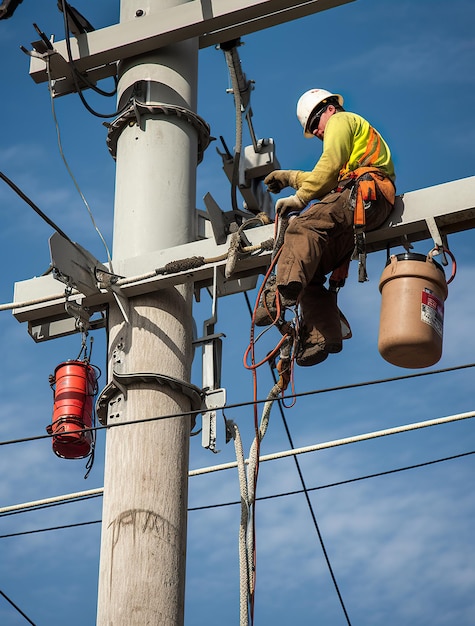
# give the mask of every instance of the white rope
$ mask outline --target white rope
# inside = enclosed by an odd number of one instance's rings
[[[419,429],[445,424],[475,417],[475,411],[472,411],[406,425],[327,442],[261,456],[259,462],[264,462],[292,456],[350,444],[386,436],[408,432]],[[102,487],[88,491],[73,493],[41,500],[0,508],[0,514],[34,507],[57,502],[72,500],[91,495],[100,495],[104,492]],[[238,462],[229,463],[190,470],[188,475],[191,477],[236,468]],[[243,463],[248,464],[250,460],[246,459]]]
[[[254,563],[254,536],[253,509],[255,502],[255,491],[257,475],[259,446],[266,433],[268,427],[272,405],[281,392],[281,388],[276,384],[272,389],[264,405],[259,428],[251,445],[247,471],[241,437],[238,426],[232,421],[228,419],[227,424],[233,434],[236,454],[241,502],[241,515],[239,531],[240,598],[240,626],[249,626],[249,611],[250,599],[253,595],[255,586]]]
[[[248,604],[250,573],[248,564],[248,560],[246,536],[246,530],[248,526],[249,513],[247,479],[244,459],[244,455],[241,436],[238,427],[232,420],[228,420],[227,425],[232,434],[234,442],[237,462],[241,504],[241,514],[239,532],[239,561],[240,583],[240,626],[248,626]]]

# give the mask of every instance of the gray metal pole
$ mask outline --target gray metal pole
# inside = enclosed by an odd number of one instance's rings
[[[98,626],[184,625],[184,612],[187,494],[190,418],[180,417],[110,429],[107,433],[97,621]],[[153,106],[160,102],[196,111],[198,42],[189,40],[128,61],[120,65],[119,98],[135,83],[143,81],[141,98],[153,107],[140,116],[139,124],[126,125],[118,138],[113,253],[114,271],[120,273],[122,260],[188,242],[193,238],[198,140],[196,130],[182,116],[158,114]],[[189,383],[192,357],[192,293],[190,287],[180,286],[129,299],[129,324],[117,307],[111,307],[109,315],[109,381],[113,370],[126,374],[163,374]],[[153,382],[153,377],[141,377],[110,401],[108,420],[113,423],[190,411],[190,401],[180,390]],[[121,21],[143,19],[146,15],[178,2],[167,3],[162,0],[149,0],[143,5],[134,0],[121,0]]]

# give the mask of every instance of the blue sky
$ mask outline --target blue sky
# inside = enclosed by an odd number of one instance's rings
[[[282,168],[311,169],[321,152],[318,141],[304,139],[294,111],[299,95],[313,86],[344,94],[346,108],[366,116],[390,143],[396,165],[398,194],[473,176],[475,163],[474,4],[469,0],[359,1],[245,37],[239,51],[245,73],[256,83],[251,99],[256,136],[273,138]],[[475,579],[473,525],[475,509],[474,455],[406,471],[312,491],[309,497],[352,625],[465,626],[473,624]],[[60,157],[46,84],[36,85],[28,75],[29,60],[19,49],[37,38],[32,23],[62,40],[62,19],[54,0],[25,0],[12,19],[0,22],[2,117],[0,168],[50,217],[75,240],[105,262],[105,251]],[[256,624],[346,624],[303,494],[260,501],[257,507],[257,564]],[[95,623],[100,525],[92,525],[1,539],[0,588],[39,626],[88,626]],[[439,374],[306,396],[284,412],[295,448],[473,410],[473,368]],[[218,626],[237,623],[239,610],[238,505],[189,512],[185,626]],[[1,370],[0,441],[43,434],[51,418],[52,396],[47,378],[60,362],[76,357],[81,343],[77,336],[36,344],[8,311],[0,313]],[[464,421],[299,456],[299,461],[307,487],[313,488],[475,451],[473,420]],[[353,328],[353,338],[323,365],[296,370],[296,392],[305,392],[412,374],[383,361],[377,350],[380,297],[377,284],[385,263],[384,252],[368,257],[369,283],[358,284],[354,266],[339,301]],[[46,439],[1,447],[0,507],[100,487],[103,483],[104,432],[98,436],[96,462],[86,482],[83,462],[55,458]],[[115,165],[107,150],[103,122],[87,113],[75,94],[55,102],[65,155],[107,241],[111,244]],[[42,274],[50,264],[48,240],[53,231],[4,184],[0,184],[1,303],[13,300],[13,283]],[[458,268],[446,303],[443,358],[429,371],[474,363],[473,321],[475,268],[472,231],[448,237]],[[249,337],[249,313],[242,293],[219,300],[217,331],[225,334],[222,380],[230,404],[252,399],[252,378],[241,362]],[[200,51],[198,113],[210,124],[213,135],[233,146],[235,117],[228,73],[222,51],[211,48]],[[101,518],[101,497],[82,502],[0,518],[0,535],[97,520]],[[190,478],[189,505],[193,508],[239,500],[239,488],[235,469]],[[197,172],[197,209],[204,209],[203,196],[210,191],[224,210],[230,210],[230,189],[214,144],[209,147]],[[302,489],[293,458],[261,464],[258,495],[265,496]],[[74,5],[98,28],[118,22],[119,1],[78,2]],[[235,452],[220,434],[219,455],[200,449],[199,437],[191,440],[190,469],[232,461]],[[264,454],[291,448],[276,405],[262,449]],[[238,423],[248,452],[253,436],[252,409],[232,408],[225,415]],[[93,362],[105,373],[105,332],[94,332]],[[0,597],[0,624],[11,626],[27,622]],[[205,293],[193,310],[199,330],[210,313],[210,302]],[[261,399],[272,387],[270,372],[262,367],[257,374]],[[113,100],[86,95],[99,111],[113,110]],[[429,240],[415,243],[415,252],[427,253],[433,245]],[[277,343],[277,334],[268,333],[260,350]],[[198,351],[192,383],[201,386]]]

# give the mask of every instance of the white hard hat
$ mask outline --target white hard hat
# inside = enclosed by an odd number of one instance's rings
[[[343,98],[341,95],[332,93],[324,89],[315,88],[307,91],[300,98],[297,104],[297,116],[304,130],[304,135],[307,137],[312,137],[313,135],[307,131],[307,126],[309,118],[317,106],[329,98],[337,98],[341,107],[343,104]]]

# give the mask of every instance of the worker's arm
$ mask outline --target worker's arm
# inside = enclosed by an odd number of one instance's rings
[[[356,121],[353,116],[342,112],[334,115],[328,120],[325,130],[323,146],[323,152],[319,160],[311,172],[301,171],[292,171],[291,180],[299,198],[306,204],[312,200],[321,198],[337,186],[340,171],[349,160],[352,149]]]

